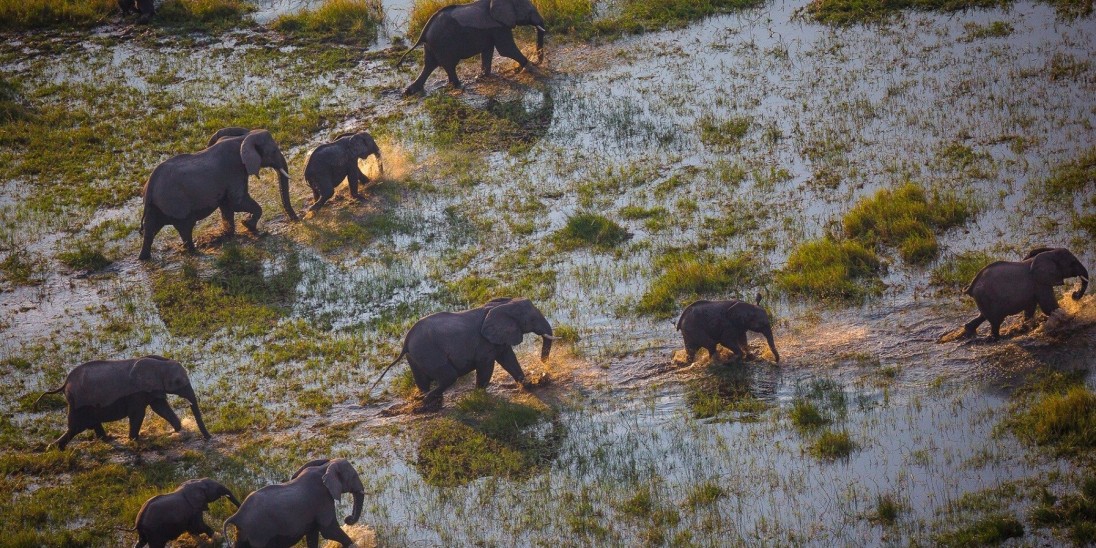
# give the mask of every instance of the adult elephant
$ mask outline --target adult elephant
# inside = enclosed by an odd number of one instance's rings
[[[143,244],[139,259],[150,259],[153,240],[163,226],[170,225],[175,227],[188,251],[195,251],[192,234],[195,224],[219,208],[225,234],[230,235],[235,232],[234,213],[241,210],[250,214],[243,224],[250,232],[257,232],[257,224],[263,210],[248,193],[248,179],[264,167],[274,168],[279,173],[279,188],[283,208],[291,220],[298,220],[289,199],[289,175],[286,161],[273,137],[265,129],[256,129],[241,135],[216,136],[212,145],[197,153],[179,155],[166,160],[154,169],[144,188],[144,208],[141,224]],[[227,128],[234,131],[242,128]]]
[[[250,494],[236,512],[225,521],[223,534],[227,540],[229,523],[236,527],[237,533],[235,544],[236,548],[289,548],[305,537],[308,548],[318,548],[320,536],[338,542],[345,548],[354,542],[338,525],[335,504],[344,493],[352,493],[354,503],[351,514],[345,518],[344,523],[350,525],[357,523],[361,514],[364,498],[364,488],[356,471],[346,459],[323,460],[312,461],[304,465],[286,483],[264,487]]]
[[[530,0],[478,0],[473,3],[443,7],[433,14],[424,27],[416,43],[401,57],[396,66],[400,66],[408,53],[420,45],[424,44],[424,66],[418,78],[404,91],[405,96],[423,92],[425,81],[439,65],[446,71],[449,81],[454,87],[461,88],[461,83],[455,71],[459,61],[477,55],[481,56],[483,75],[490,75],[493,55],[496,48],[502,56],[514,59],[519,65],[517,72],[526,67],[530,61],[522,54],[514,40],[513,28],[518,25],[531,25],[537,28],[537,56],[539,61],[546,31],[544,27],[545,22]]]
[[[980,314],[964,325],[964,336],[974,336],[979,326],[985,321],[989,320],[993,340],[999,339],[1001,325],[1005,317],[1023,312],[1026,320],[1033,318],[1037,306],[1047,315],[1052,317],[1059,308],[1053,287],[1063,285],[1066,278],[1079,277],[1083,283],[1072,295],[1073,300],[1079,300],[1084,294],[1088,285],[1088,270],[1068,249],[1042,247],[1031,250],[1020,262],[998,261],[984,267],[964,291],[974,299]]]
[[[101,423],[129,418],[129,439],[137,440],[148,407],[168,422],[177,433],[181,430],[181,422],[167,402],[166,395],[173,394],[188,400],[198,428],[206,440],[211,437],[205,426],[196,396],[186,370],[179,362],[155,355],[138,358],[108,361],[100,360],[83,363],[70,372],[61,386],[40,396],[35,403],[47,394],[64,392],[68,407],[67,431],[54,442],[62,451],[73,437],[91,428],[100,439],[108,439]]]
[[[384,371],[373,385],[377,384],[388,370],[406,356],[416,385],[424,395],[424,406],[430,405],[440,407],[444,391],[460,377],[474,370],[477,375],[477,387],[484,388],[489,385],[496,361],[518,382],[526,385],[525,375],[511,347],[520,343],[527,332],[542,336],[541,362],[548,359],[554,338],[552,327],[541,312],[528,300],[505,297],[492,300],[477,308],[459,312],[439,312],[421,319],[412,326],[405,338],[401,353]]]
[[[747,357],[749,353],[747,338],[747,330],[762,334],[765,338],[776,362],[780,360],[779,354],[775,346],[770,319],[767,312],[760,306],[760,299],[756,305],[737,300],[715,301],[700,300],[692,303],[684,310],[678,320],[676,327],[682,333],[686,351],[686,364],[691,364],[695,358],[696,351],[701,348],[707,349],[712,360],[718,360],[717,345],[721,345],[730,350],[739,358]]]
[[[147,545],[153,548],[162,548],[186,532],[195,537],[204,534],[212,540],[215,532],[204,521],[203,514],[208,509],[208,505],[224,497],[238,508],[241,504],[227,487],[209,478],[187,480],[173,492],[154,496],[146,501],[137,515],[135,529],[140,537],[133,548],[141,548]]]
[[[305,167],[304,176],[312,190],[314,202],[308,209],[314,212],[324,205],[334,194],[334,190],[343,180],[347,180],[351,196],[361,200],[358,192],[359,184],[366,185],[370,179],[359,169],[358,160],[372,155],[376,156],[380,172],[383,176],[383,167],[379,147],[371,135],[367,131],[340,135],[331,142],[321,145],[311,154]]]

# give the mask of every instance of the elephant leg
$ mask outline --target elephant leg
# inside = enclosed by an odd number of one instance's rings
[[[67,429],[65,433],[52,443],[57,445],[63,451],[72,438],[78,435],[88,428],[81,419],[70,412],[67,419]]]
[[[436,384],[433,389],[427,392],[424,397],[424,404],[428,404],[432,407],[435,405],[440,407],[443,402],[443,393],[457,381],[457,375],[455,369],[447,363],[438,369],[437,374],[434,378]]]
[[[191,253],[196,253],[196,247],[193,240],[193,231],[196,221],[191,220],[187,220],[175,225],[176,230],[177,230],[184,245],[186,252]]]
[[[123,15],[127,15],[136,10],[135,0],[118,0],[118,4],[121,11]]]
[[[743,353],[743,357],[746,359],[750,359],[752,356],[749,346],[747,336],[744,331],[738,338],[736,342],[739,347]]]
[[[986,321],[986,317],[980,313],[978,316],[971,320],[967,322],[964,326],[964,334],[968,336],[972,336],[976,334],[977,329],[982,323]]]
[[[523,55],[514,41],[512,31],[508,29],[496,36],[496,47],[500,55],[515,60],[520,65],[515,72],[518,72],[526,66],[530,61]]]
[[[139,405],[131,405],[128,411],[129,425],[129,437],[131,440],[135,440],[139,439],[139,434],[146,412],[146,405],[142,403]]]
[[[342,548],[347,548],[353,544],[353,540],[339,526],[337,521],[333,521],[319,529],[325,539],[336,541],[342,545]]]
[[[995,341],[1000,339],[1000,327],[1004,319],[999,319],[997,320],[990,320],[992,339]]]
[[[447,75],[449,83],[456,89],[461,89],[463,86],[456,72],[456,63],[451,63],[453,64],[442,66]]]
[[[248,231],[253,234],[258,234],[257,224],[262,214],[262,208],[253,198],[245,194],[240,200],[237,209],[249,214],[248,218],[242,222]]]
[[[712,343],[709,345],[704,345],[703,347],[708,350],[710,362],[715,363],[721,363],[722,361],[720,354],[718,351],[718,343]]]
[[[212,540],[215,534],[214,530],[205,523],[201,513],[197,514],[188,528],[188,532],[195,537],[199,535],[204,534]]]
[[[1059,307],[1054,291],[1052,286],[1037,286],[1035,293],[1035,298],[1039,308],[1048,316],[1055,312]]]
[[[235,229],[234,212],[232,208],[229,204],[225,203],[219,208],[222,222],[222,233],[226,236],[231,236],[235,234]]]
[[[420,392],[424,395],[429,392],[431,384],[431,379],[423,373],[420,370],[419,366],[409,360],[409,364],[412,374],[413,379]]]
[[[318,193],[319,197],[309,208],[309,211],[315,211],[322,207],[334,194],[333,185],[322,185]]]
[[[306,533],[305,537],[306,541],[306,546],[309,548],[319,548],[319,536],[320,534],[318,529],[313,529]]]
[[[494,369],[494,362],[489,362],[480,365],[476,370],[476,384],[477,388],[486,388],[490,383]]]
[[[154,399],[150,402],[150,406],[155,413],[166,420],[171,425],[175,432],[179,432],[182,427],[181,421],[171,408],[166,399]]]
[[[1032,303],[1029,307],[1024,310],[1024,320],[1025,322],[1029,321],[1033,318],[1037,308],[1037,303]]]
[[[526,379],[515,354],[510,346],[504,346],[495,359],[514,380],[524,385],[526,384]]]
[[[111,438],[105,431],[101,423],[98,422],[91,426],[93,430],[98,438],[104,441],[110,440]]]
[[[488,76],[492,74],[492,69],[494,50],[494,44],[490,44],[485,47],[481,53],[481,60],[482,76]]]
[[[434,70],[439,66],[436,60],[429,50],[424,53],[424,66],[416,80],[404,90],[404,95],[412,95],[418,93],[423,92],[425,83]]]
[[[139,7],[141,14],[137,21],[139,23],[148,23],[151,19],[155,12],[154,4],[153,0],[137,0],[137,6]]]
[[[151,258],[151,250],[155,236],[163,228],[164,224],[156,212],[146,210],[144,219],[142,225],[143,239],[142,248],[139,256],[139,260],[147,260]]]

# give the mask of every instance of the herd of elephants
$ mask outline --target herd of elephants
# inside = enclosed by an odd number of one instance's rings
[[[236,528],[236,547],[289,547],[304,539],[310,548],[318,547],[319,535],[348,547],[353,542],[338,523],[335,504],[345,492],[353,495],[353,510],[344,523],[356,524],[362,511],[364,488],[353,466],[343,458],[306,462],[287,482],[253,491],[241,504],[225,486],[208,478],[186,481],[176,491],[150,498],[139,511],[135,529],[139,536],[136,546],[163,546],[184,533],[215,535],[202,518],[208,504],[225,496],[239,508],[223,525],[226,539],[230,523]],[[192,234],[195,224],[219,208],[225,233],[232,234],[237,210],[250,214],[242,224],[254,233],[263,209],[248,195],[248,179],[265,167],[277,171],[282,205],[291,221],[298,220],[290,201],[288,164],[268,130],[233,127],[216,132],[202,151],[171,157],[153,170],[144,188],[141,260],[150,259],[155,234],[166,225],[175,226],[188,253],[195,250]],[[420,319],[407,333],[400,354],[381,375],[406,356],[417,388],[423,393],[420,412],[440,409],[443,392],[460,377],[475,370],[477,387],[487,387],[497,363],[524,388],[529,386],[513,349],[528,332],[542,337],[541,361],[547,360],[555,337],[550,322],[529,299],[496,298],[472,310],[436,313]],[[64,393],[68,408],[67,431],[53,443],[62,450],[78,434],[91,429],[100,439],[108,439],[101,423],[129,418],[129,437],[137,440],[147,407],[167,421],[177,433],[183,425],[166,401],[167,393],[188,399],[198,430],[209,438],[187,370],[177,361],[154,355],[131,359],[89,361],[71,370],[62,386],[46,393]],[[544,21],[529,0],[479,0],[475,3],[439,9],[429,20],[414,48],[424,44],[424,69],[406,93],[419,93],[432,70],[441,65],[454,86],[460,85],[454,68],[459,60],[481,54],[483,71],[489,73],[494,49],[518,62],[521,69],[529,62],[516,47],[511,30],[518,24],[537,26],[537,52],[543,44]],[[1076,276],[1083,282],[1071,297],[1079,300],[1088,288],[1088,271],[1068,249],[1040,247],[1018,261],[998,261],[984,267],[965,290],[976,302],[980,314],[963,326],[965,336],[973,336],[979,325],[988,320],[995,340],[1005,317],[1022,312],[1030,320],[1038,307],[1054,320],[1062,316],[1053,288]],[[686,306],[676,324],[684,340],[687,364],[702,347],[716,360],[720,344],[740,359],[751,357],[746,337],[748,330],[763,335],[776,362],[779,358],[768,313],[759,305],[737,300],[701,301]],[[344,178],[353,197],[368,180],[357,161],[374,154],[380,163],[381,149],[367,132],[344,134],[314,150],[303,173],[313,193],[312,212],[321,208]],[[151,0],[139,0],[143,12],[152,5]],[[133,0],[121,0],[123,10],[133,7]]]

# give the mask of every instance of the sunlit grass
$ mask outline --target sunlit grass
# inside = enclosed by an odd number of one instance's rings
[[[843,217],[843,224],[846,235],[873,245],[884,245],[897,247],[900,254],[905,261],[912,264],[926,264],[938,255],[938,246],[935,233],[962,224],[973,215],[973,209],[968,203],[951,195],[935,193],[930,197],[920,185],[907,183],[894,189],[882,189],[869,198],[862,199]]]
[[[1021,537],[1025,534],[1023,525],[1013,516],[1001,514],[994,514],[983,518],[955,530],[938,534],[935,538],[940,545],[950,547],[987,546],[997,545],[1009,539]]]
[[[87,27],[105,23],[110,16],[119,12],[117,0],[0,0],[0,30],[16,30],[37,29],[51,27]]]
[[[930,283],[935,286],[955,290],[960,290],[966,287],[974,278],[977,273],[984,267],[994,261],[993,256],[988,253],[980,251],[970,251],[947,257],[933,270],[930,276]]]
[[[662,317],[670,317],[680,310],[685,301],[705,296],[720,297],[731,291],[751,288],[759,275],[760,265],[750,253],[727,257],[707,252],[683,251],[673,251],[657,259],[655,265],[657,274],[637,305],[637,312]]]
[[[569,217],[566,225],[553,235],[553,239],[561,249],[570,250],[581,247],[589,247],[599,250],[609,250],[627,241],[632,236],[626,229],[607,217],[592,212],[582,212]]]
[[[212,32],[218,32],[244,24],[246,16],[256,10],[256,6],[245,0],[167,0],[158,6],[156,15],[153,20],[158,24],[181,27],[186,30],[200,30]]]
[[[1096,448],[1096,394],[1083,385],[1074,385],[1063,391],[1054,391],[1036,396],[1028,405],[1009,420],[1008,424],[1018,437],[1036,445],[1045,446],[1062,455],[1083,455]]]
[[[343,42],[351,42],[367,45],[372,43],[376,40],[379,28],[383,24],[385,17],[383,6],[380,0],[325,0],[322,4],[314,8],[280,16],[271,24],[277,30],[313,38],[331,39]]]
[[[547,29],[553,33],[588,33],[592,26],[594,11],[594,2],[590,0],[531,0],[545,21]],[[407,36],[413,40],[417,40],[428,19],[438,10],[449,5],[471,3],[467,0],[413,0],[408,26]]]
[[[775,276],[778,286],[790,293],[825,299],[854,300],[879,294],[883,287],[878,275],[883,271],[883,264],[873,251],[853,240],[837,240],[827,237],[798,244],[790,253],[786,266]]]

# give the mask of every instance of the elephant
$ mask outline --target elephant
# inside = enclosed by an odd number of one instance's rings
[[[1005,317],[1022,312],[1026,320],[1030,320],[1034,315],[1037,306],[1051,318],[1059,308],[1052,286],[1064,285],[1065,278],[1079,277],[1083,284],[1071,295],[1074,300],[1080,300],[1088,287],[1088,271],[1075,255],[1065,248],[1040,247],[1032,250],[1020,262],[998,261],[990,264],[981,269],[963,292],[973,298],[979,310],[979,315],[964,325],[964,336],[974,336],[979,326],[987,319],[990,323],[993,341],[1000,339],[1000,327]]]
[[[304,176],[312,190],[314,202],[308,209],[314,212],[323,206],[334,194],[334,189],[345,178],[348,182],[351,196],[361,200],[358,190],[359,184],[366,185],[369,181],[358,165],[358,160],[375,154],[382,175],[381,151],[372,136],[367,131],[340,135],[331,142],[319,146],[311,155],[305,167]]]
[[[123,16],[135,13],[140,14],[137,20],[138,24],[143,24],[148,23],[155,14],[154,0],[118,0],[118,4]]]
[[[237,530],[235,548],[289,548],[305,537],[308,548],[318,548],[320,534],[326,539],[338,542],[345,548],[354,542],[338,525],[335,504],[344,493],[352,493],[354,502],[351,514],[344,519],[344,524],[353,525],[360,519],[364,498],[364,488],[356,471],[346,459],[322,459],[312,461],[301,467],[288,482],[264,487],[250,494],[236,512],[224,522],[223,535],[228,539],[228,527],[231,523]]]
[[[530,0],[478,0],[473,3],[443,7],[433,14],[425,25],[416,43],[397,61],[396,68],[400,66],[407,55],[421,44],[424,45],[424,66],[418,78],[404,90],[404,95],[412,95],[423,91],[426,80],[439,65],[447,74],[450,84],[457,88],[462,86],[456,72],[458,61],[480,54],[483,75],[491,74],[492,59],[495,50],[520,64],[517,71],[524,69],[529,63],[514,41],[513,28],[518,25],[533,25],[537,30],[537,42],[536,51],[539,62],[546,32],[543,19]]]
[[[248,177],[257,174],[262,167],[272,167],[279,173],[279,187],[283,209],[292,221],[298,220],[289,199],[289,175],[286,160],[270,133],[263,129],[250,130],[246,135],[221,134],[226,131],[237,131],[243,128],[228,128],[217,133],[211,141],[211,145],[197,153],[179,155],[164,161],[153,170],[144,188],[144,209],[140,225],[144,242],[138,259],[146,260],[150,259],[153,240],[163,225],[175,226],[188,252],[195,252],[192,234],[195,224],[219,208],[225,233],[229,236],[235,232],[234,211],[243,211],[250,214],[244,225],[250,232],[257,232],[257,224],[263,210],[248,193]]]
[[[529,300],[504,297],[494,299],[477,308],[458,312],[439,312],[420,319],[411,328],[405,337],[401,353],[382,373],[373,386],[377,384],[388,370],[406,356],[416,385],[424,395],[424,406],[441,406],[443,392],[455,383],[458,377],[476,370],[476,383],[479,388],[486,388],[489,384],[497,361],[519,384],[529,386],[512,347],[521,342],[524,334],[530,332],[542,337],[541,361],[547,361],[555,337],[551,326],[545,317]],[[437,384],[431,391],[431,383]]]
[[[212,539],[215,533],[204,521],[203,514],[208,508],[209,504],[225,497],[238,508],[240,504],[231,491],[223,485],[209,478],[187,480],[173,492],[154,496],[147,500],[138,513],[134,530],[138,532],[139,538],[133,548],[141,548],[147,545],[153,548],[162,548],[185,532],[197,537],[201,533]]]
[[[687,306],[676,323],[676,329],[682,332],[686,351],[686,366],[694,362],[696,351],[700,348],[707,349],[712,360],[718,360],[717,344],[721,344],[733,352],[739,359],[749,357],[749,351],[746,334],[749,330],[761,334],[765,337],[776,362],[781,361],[775,345],[769,316],[758,300],[756,305],[737,300],[716,301],[698,300]]]
[[[181,422],[167,402],[166,395],[173,394],[188,400],[198,428],[205,439],[212,438],[205,426],[197,400],[186,370],[179,362],[155,355],[112,361],[100,360],[86,362],[73,369],[60,387],[42,394],[35,403],[47,394],[64,392],[68,407],[67,431],[54,442],[62,451],[72,438],[90,428],[101,439],[109,439],[101,423],[129,418],[129,439],[137,440],[148,407],[168,422],[177,433],[181,430]]]

